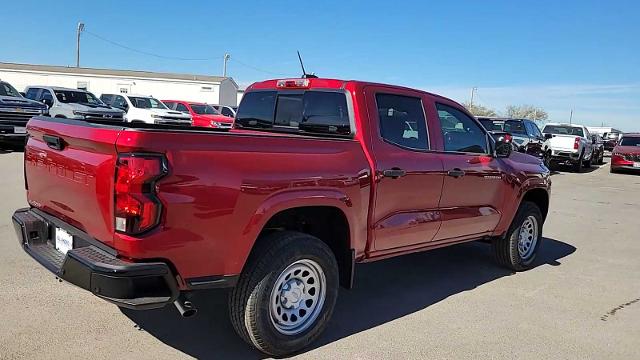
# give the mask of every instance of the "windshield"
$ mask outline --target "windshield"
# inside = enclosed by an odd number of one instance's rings
[[[548,125],[544,127],[543,133],[562,135],[573,135],[583,137],[584,135],[582,128],[578,127],[567,126],[561,125]]]
[[[481,119],[479,120],[485,128],[489,131],[503,131],[504,122],[502,121],[497,121],[489,119]]]
[[[507,122],[506,120],[504,127],[504,131],[513,134],[526,134],[525,126],[523,121],[519,121],[509,120]]]
[[[101,100],[100,100],[92,94],[88,92],[67,90],[55,90],[54,92],[59,102],[66,103],[74,103],[85,104],[100,105],[104,105]]]
[[[622,138],[619,145],[622,146],[640,146],[640,137],[622,137]]]
[[[129,96],[129,98],[134,107],[144,109],[168,109],[163,103],[158,100],[154,98],[146,97],[137,97]]]
[[[211,106],[206,104],[190,104],[190,105],[192,109],[196,114],[203,115],[220,115],[220,113],[215,109]]]
[[[1,82],[3,83],[0,83],[0,96],[21,97],[23,96],[14,88],[9,84],[5,82]]]

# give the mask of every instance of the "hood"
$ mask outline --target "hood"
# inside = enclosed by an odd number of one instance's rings
[[[88,112],[95,113],[122,113],[122,110],[112,108],[107,105],[98,105],[86,103],[66,103],[66,105],[70,107],[75,110]]]
[[[224,115],[202,114],[195,114],[195,112],[192,116],[194,120],[203,120],[214,121],[224,123],[232,123],[234,122],[234,118],[225,116]]]
[[[47,107],[42,103],[29,99],[22,97],[0,96],[0,107],[22,107],[29,108],[46,109]]]
[[[146,109],[148,110],[153,114],[155,115],[171,117],[178,118],[190,119],[191,115],[187,114],[177,111],[166,109]]]
[[[626,154],[634,153],[632,154],[640,153],[640,146],[623,146],[617,145],[613,150],[613,152],[618,152]]]

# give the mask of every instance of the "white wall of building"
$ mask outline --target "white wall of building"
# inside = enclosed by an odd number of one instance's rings
[[[237,90],[236,97],[237,100],[236,101],[237,105],[239,105],[242,98],[244,94],[244,90]]]
[[[222,85],[217,82],[210,82],[166,79],[130,78],[101,75],[71,74],[61,73],[0,69],[0,79],[8,82],[21,92],[27,85],[44,85],[74,88],[85,87],[97,96],[106,93],[118,93],[125,92],[136,94],[152,95],[159,99],[168,99],[204,102],[212,104],[236,105],[236,96],[237,88],[232,80],[225,80]]]

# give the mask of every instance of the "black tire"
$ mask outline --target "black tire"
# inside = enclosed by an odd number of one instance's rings
[[[506,234],[503,238],[495,238],[492,242],[492,247],[497,263],[514,271],[522,271],[530,269],[535,260],[542,241],[542,231],[543,219],[542,214],[538,206],[532,202],[525,201],[520,206]],[[530,216],[536,217],[537,223],[537,238],[532,250],[531,254],[524,258],[521,255],[518,248],[518,243],[517,234],[524,222]]]
[[[601,165],[605,164],[604,163],[604,151],[600,153],[598,164]]]
[[[552,165],[551,156],[551,152],[548,151],[544,153],[543,158],[543,162],[546,167],[551,170]]]
[[[573,164],[573,168],[575,172],[580,173],[583,171],[584,162],[583,159],[584,154],[583,152],[580,156],[579,160],[575,163]]]
[[[588,169],[591,168],[592,164],[592,160],[591,159],[587,161],[584,161],[584,167]]]
[[[281,231],[269,234],[260,239],[251,254],[236,286],[229,295],[229,306],[230,318],[235,330],[244,341],[268,355],[280,357],[302,350],[319,337],[332,315],[338,293],[339,282],[337,262],[330,248],[318,238],[302,233],[287,231]],[[320,266],[325,275],[326,287],[324,302],[316,317],[304,331],[294,335],[286,335],[279,331],[274,324],[270,311],[272,290],[281,274],[293,264],[301,260],[311,260]]]

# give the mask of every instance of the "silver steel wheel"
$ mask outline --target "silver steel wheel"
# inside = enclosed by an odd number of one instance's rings
[[[518,251],[521,259],[526,260],[530,258],[533,254],[535,250],[538,239],[538,221],[535,216],[529,215],[524,221],[520,228],[514,232],[513,236],[517,236],[518,244]]]
[[[322,310],[326,295],[326,279],[323,269],[314,260],[303,259],[297,261],[290,265],[281,273],[276,281],[270,297],[270,318],[277,331],[285,335],[296,335],[308,329],[315,321]]]

